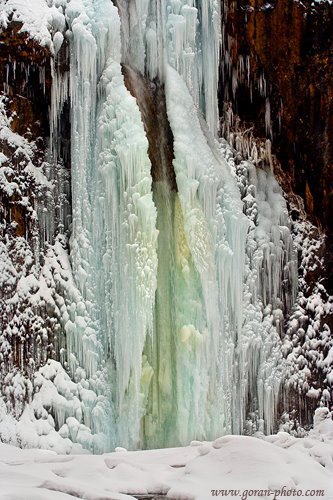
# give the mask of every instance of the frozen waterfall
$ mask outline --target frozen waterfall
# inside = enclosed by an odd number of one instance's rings
[[[63,318],[67,346],[65,355],[72,378],[96,396],[86,397],[84,417],[96,434],[106,435],[108,450],[118,445],[130,448],[169,446],[188,443],[194,439],[213,439],[224,433],[242,433],[246,427],[249,414],[255,414],[263,431],[272,432],[283,369],[279,335],[285,309],[293,302],[297,287],[294,258],[285,203],[281,192],[271,172],[257,169],[249,162],[234,165],[230,148],[218,141],[218,111],[217,98],[220,42],[220,14],[218,0],[76,0],[67,4],[66,13],[70,51],[70,71],[64,74],[54,72],[52,108],[54,138],[66,90],[71,104],[71,150],[73,218],[70,247],[72,269],[78,292],[67,298],[71,303],[70,314]],[[280,284],[287,280],[293,286],[287,291]]]

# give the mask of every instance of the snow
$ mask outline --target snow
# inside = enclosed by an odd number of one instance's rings
[[[52,32],[62,31],[65,26],[65,18],[62,7],[66,2],[53,1],[49,2],[45,0],[29,0],[29,2],[22,0],[0,0],[0,10],[1,14],[0,21],[0,27],[6,28],[11,20],[22,23],[21,32],[27,33],[29,37],[34,38],[42,46],[48,47],[53,53],[54,51],[52,40]],[[59,35],[56,38],[56,49],[59,50]]]
[[[286,329],[282,348],[286,357],[288,376],[286,380],[286,389],[290,388],[301,389],[307,393],[307,397],[323,406],[329,406],[332,398],[332,352],[333,341],[330,329],[326,321],[326,317],[332,314],[332,305],[333,299],[326,291],[322,274],[323,266],[323,251],[325,247],[325,236],[304,217],[302,200],[292,200],[291,205],[292,210],[299,215],[293,224],[293,239],[300,255],[300,263],[301,275],[299,279],[299,289],[294,308],[290,316]],[[322,381],[319,387],[316,380],[312,380],[312,373],[318,370]],[[314,271],[317,276],[317,280],[307,279]]]
[[[315,428],[309,437],[297,439],[283,432],[265,439],[240,436],[224,436],[212,442],[195,441],[188,447],[129,452],[119,447],[115,452],[97,456],[87,455],[59,455],[53,451],[20,449],[0,443],[0,467],[1,483],[0,500],[22,500],[27,497],[36,500],[56,499],[63,500],[73,496],[90,500],[108,499],[117,500],[159,495],[168,498],[190,500],[207,500],[213,496],[236,496],[246,500],[250,497],[276,499],[286,496],[314,496],[328,500],[333,498],[333,422],[330,414],[319,414],[315,417]]]

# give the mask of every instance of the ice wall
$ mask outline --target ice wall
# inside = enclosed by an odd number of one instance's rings
[[[106,0],[93,2],[71,2],[66,9],[66,16],[69,27],[70,50],[69,94],[71,102],[71,144],[73,219],[70,242],[72,267],[78,289],[84,300],[72,305],[73,315],[65,324],[67,339],[67,358],[74,378],[79,367],[83,368],[90,385],[94,386],[93,380],[97,377],[102,379],[103,393],[110,403],[109,422],[103,421],[103,425],[113,447],[117,441],[127,446],[138,446],[140,425],[143,409],[140,387],[142,354],[146,336],[152,334],[153,308],[156,285],[156,211],[152,200],[150,162],[147,153],[148,146],[137,105],[125,87],[121,70],[120,23],[117,8]],[[54,92],[58,93],[59,82],[55,80]]]
[[[215,0],[117,1],[118,10],[109,0],[70,1],[66,6],[67,36],[70,46],[70,74],[54,76],[53,126],[56,131],[60,109],[65,99],[62,89],[67,89],[71,104],[71,143],[73,218],[70,249],[72,267],[77,291],[66,298],[72,301],[69,316],[64,318],[67,347],[64,357],[73,378],[90,391],[83,402],[84,423],[106,433],[109,448],[119,445],[132,448],[185,444],[194,439],[210,439],[227,432],[243,432],[250,411],[267,433],[273,430],[282,370],[279,335],[286,311],[291,305],[296,291],[286,292],[280,282],[294,280],[293,253],[284,200],[269,167],[258,171],[251,161],[236,168],[232,151],[217,142],[217,94],[220,33],[219,29],[219,3]],[[145,87],[149,90],[160,86],[164,91],[166,111],[172,133],[175,186],[169,183],[170,174],[162,160],[152,165],[147,138],[147,117],[144,111]],[[141,75],[137,82],[131,77],[132,95],[125,86],[121,63],[127,64],[127,73]],[[161,118],[157,109],[153,121]],[[104,402],[100,412],[97,400]],[[166,142],[159,141],[162,151]]]
[[[218,84],[218,75],[220,40],[220,2],[215,0],[195,1],[184,0],[178,1],[169,0],[167,4],[167,9],[165,43],[168,56],[168,61],[184,79],[196,105],[200,108],[204,115],[209,128],[214,135],[217,133],[218,116],[217,94]]]
[[[122,58],[124,62],[147,76],[152,80],[158,78],[163,81],[166,62],[174,67],[185,81],[196,105],[200,108],[212,133],[216,136],[218,125],[218,111],[217,98],[220,43],[221,39],[220,10],[220,2],[216,0],[165,0],[161,2],[157,0],[136,0],[132,2],[125,0],[117,0],[122,24]]]

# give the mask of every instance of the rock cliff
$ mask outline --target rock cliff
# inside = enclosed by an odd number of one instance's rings
[[[246,124],[253,124],[255,135],[269,137],[273,143],[273,149],[290,179],[293,190],[305,199],[306,212],[332,233],[333,221],[331,216],[333,197],[333,11],[330,2],[297,2],[293,0],[273,0],[269,2],[262,0],[225,0],[222,7],[223,23],[223,56],[220,103],[230,102],[234,111]]]

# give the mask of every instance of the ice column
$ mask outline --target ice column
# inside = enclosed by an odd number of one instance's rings
[[[94,220],[93,237],[99,286],[96,297],[101,305],[101,326],[106,335],[105,342],[110,362],[109,380],[114,390],[114,413],[118,430],[118,442],[127,446],[138,445],[141,418],[144,412],[143,399],[140,388],[142,367],[142,354],[147,334],[151,337],[153,330],[153,310],[155,298],[157,265],[157,248],[156,211],[152,197],[151,165],[147,153],[148,144],[143,128],[140,113],[134,98],[126,90],[119,62],[110,59],[100,83],[106,93],[106,99],[99,115],[97,133],[98,170],[94,200],[93,216]]]
[[[152,80],[157,77],[163,82],[166,61],[173,66],[185,81],[196,104],[201,110],[212,133],[216,136],[218,125],[218,102],[219,55],[221,41],[220,2],[216,0],[166,0],[162,2],[158,0],[135,0],[131,2],[124,0],[117,0],[122,21],[123,61],[135,69],[146,75]]]
[[[199,277],[202,296],[201,313],[198,319],[193,315],[194,325],[181,324],[178,334],[180,339],[178,356],[179,378],[177,385],[180,389],[179,408],[193,411],[194,394],[183,389],[187,387],[187,379],[196,380],[201,393],[200,400],[206,410],[198,412],[198,426],[191,429],[192,435],[200,429],[205,429],[205,435],[211,437],[220,432],[231,432],[232,408],[234,373],[234,365],[241,340],[243,316],[243,283],[245,259],[245,248],[248,223],[242,212],[242,205],[237,187],[226,163],[215,148],[214,140],[207,129],[206,136],[199,121],[195,105],[185,84],[176,71],[169,67],[167,72],[166,89],[168,115],[174,136],[175,169],[184,224],[185,236],[194,265]],[[185,342],[193,338],[200,339],[200,348],[194,359],[189,363],[189,347]],[[182,430],[182,436],[187,438],[185,429],[186,421],[180,410],[178,424]]]
[[[218,80],[219,56],[221,35],[220,33],[221,27],[220,2],[213,0],[204,0],[199,2],[186,0],[167,0],[166,36],[166,42],[168,61],[184,79],[196,105],[201,109],[211,132],[216,136],[218,123]]]
[[[134,447],[139,444],[140,419],[144,411],[140,388],[142,365],[142,354],[146,336],[152,334],[157,262],[156,251],[157,239],[156,212],[152,198],[150,164],[147,152],[148,145],[139,111],[135,101],[125,87],[120,64],[121,54],[119,11],[109,0],[100,0],[94,2],[70,3],[65,12],[72,32],[71,45],[70,84],[72,132],[72,171],[73,221],[71,241],[71,255],[73,271],[79,290],[83,294],[88,312],[93,319],[97,342],[93,354],[98,355],[95,370],[89,369],[90,377],[99,368],[104,370],[105,392],[111,404],[110,425],[110,443]],[[67,328],[69,350],[74,352],[81,366],[88,371],[85,339],[89,333],[81,320],[79,329],[76,321]]]

